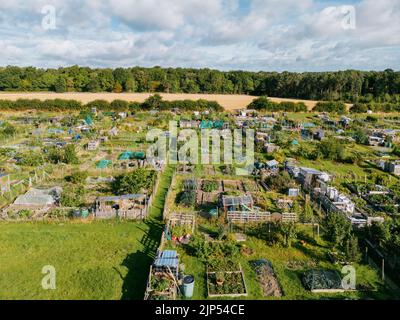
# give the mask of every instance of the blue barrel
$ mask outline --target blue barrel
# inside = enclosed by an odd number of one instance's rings
[[[184,277],[183,282],[183,294],[185,298],[192,298],[194,289],[194,282],[195,284],[194,276],[190,275],[188,275]]]

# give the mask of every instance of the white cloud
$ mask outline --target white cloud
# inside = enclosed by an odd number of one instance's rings
[[[363,0],[359,1],[349,0],[348,4],[326,6],[322,0],[248,0],[243,9],[244,0],[74,0],[67,1],[59,0],[1,0],[0,5],[0,64],[33,65],[51,67],[73,64],[100,66],[160,65],[164,66],[203,67],[227,69],[276,70],[325,70],[349,68],[380,69],[388,67],[400,69],[400,0]],[[41,26],[41,7],[51,4],[56,8],[57,29],[46,31]],[[356,25],[354,30],[342,28],[344,5],[353,5],[356,11]]]

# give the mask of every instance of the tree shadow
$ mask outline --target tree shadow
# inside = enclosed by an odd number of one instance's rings
[[[149,270],[149,268],[153,260],[149,255],[143,252],[138,251],[128,255],[123,261],[122,265],[128,268],[128,272],[123,279],[122,293],[121,300],[143,300],[143,293],[145,292],[147,277]]]
[[[136,251],[135,253],[128,254],[122,263],[122,266],[126,267],[128,271],[125,277],[123,277],[123,282],[121,300],[141,300],[144,298],[144,294],[148,277],[149,269],[156,255],[157,250],[159,246],[163,230],[162,223],[153,219],[148,219],[146,223],[149,227],[148,231],[145,233],[140,241],[144,249]]]
[[[296,243],[291,246],[293,247],[304,253],[306,256],[314,260],[319,261],[323,261],[326,259],[326,255],[324,252],[320,252],[315,250],[317,248],[312,248],[305,246],[304,246],[300,244]]]

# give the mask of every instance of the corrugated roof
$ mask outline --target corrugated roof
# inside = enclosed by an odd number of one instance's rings
[[[177,251],[171,250],[164,250],[166,251],[161,251],[156,259],[155,258],[154,265],[156,267],[168,267],[177,268],[179,264],[179,260],[178,256]]]

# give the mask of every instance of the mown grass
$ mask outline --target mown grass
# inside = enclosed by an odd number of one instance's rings
[[[132,299],[143,299],[149,268],[159,244],[162,232],[162,213],[165,197],[170,184],[173,172],[173,168],[168,167],[162,176],[156,196],[150,211],[150,216],[146,221],[138,222],[124,222],[115,220],[98,222],[28,223],[0,223],[0,299],[49,299],[62,300],[66,299],[101,300]],[[56,290],[44,290],[41,285],[42,280],[45,275],[41,273],[43,267],[48,265],[54,266],[56,270]]]
[[[125,298],[140,299],[144,285],[149,262],[146,255],[138,255],[139,252],[145,252],[145,244],[142,240],[144,236],[151,228],[144,222],[129,222],[109,221],[107,222],[77,223],[0,223],[0,299],[118,299]],[[47,265],[55,266],[56,272],[56,290],[43,290],[41,283],[44,276],[41,272],[42,268]],[[137,293],[132,290],[136,285]],[[136,259],[131,259],[133,253]]]
[[[308,242],[306,246],[301,245],[298,240],[289,248],[269,245],[266,241],[253,236],[247,236],[247,240],[244,244],[252,254],[241,254],[240,261],[245,277],[248,293],[246,299],[269,300],[279,299],[288,300],[340,299],[363,299],[367,298],[378,299],[385,299],[392,298],[391,294],[387,290],[382,284],[379,278],[377,271],[366,265],[362,264],[353,264],[356,270],[356,283],[359,285],[367,285],[373,289],[369,291],[360,291],[341,293],[336,293],[314,294],[304,288],[301,280],[305,271],[311,269],[335,269],[341,272],[341,266],[332,264],[327,258],[326,254],[330,248],[328,243],[318,237],[315,242]],[[195,279],[195,286],[193,299],[207,299],[206,270],[206,266],[195,257],[192,252],[186,248],[169,243],[170,247],[177,249],[180,255],[181,262],[185,265],[185,273],[194,275]],[[263,296],[262,290],[251,262],[258,259],[266,259],[272,262],[278,280],[283,290],[284,294],[281,298],[267,297]],[[295,261],[299,263],[299,267],[295,268],[288,267],[289,261]],[[302,230],[311,237],[312,232],[307,226],[307,230]]]

